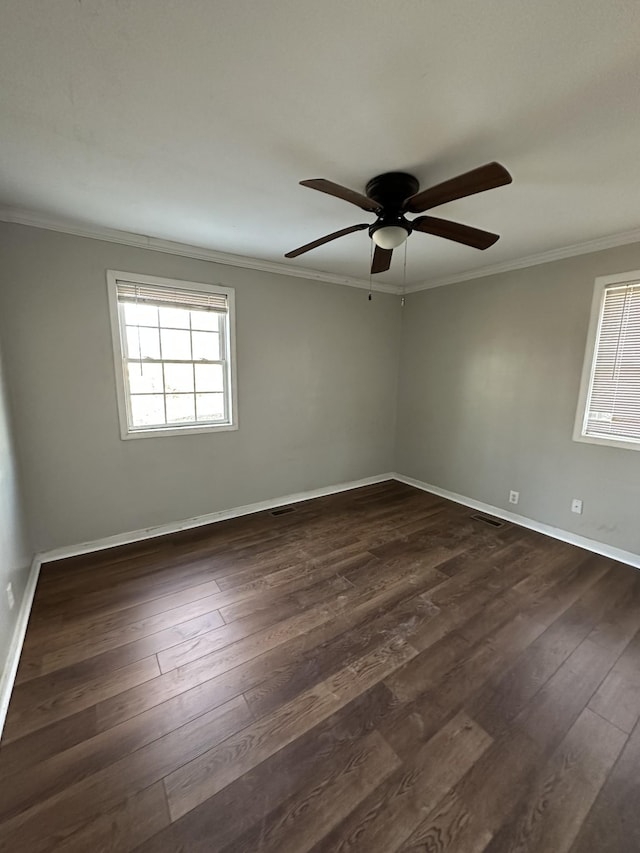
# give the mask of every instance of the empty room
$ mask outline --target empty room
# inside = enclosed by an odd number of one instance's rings
[[[632,853],[640,848],[640,13],[632,1],[324,0],[4,0],[0,16],[0,851],[12,853]]]

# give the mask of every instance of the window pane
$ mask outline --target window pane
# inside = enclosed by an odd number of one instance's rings
[[[164,411],[163,395],[147,395],[141,396],[135,395],[131,395],[131,414],[132,426],[148,426],[165,424]]]
[[[191,364],[175,364],[165,363],[164,368],[165,374],[165,390],[167,393],[172,392],[180,392],[184,393],[193,392],[194,388],[193,367]]]
[[[159,308],[160,320],[160,325],[163,327],[169,327],[174,328],[189,329],[190,311],[186,309],[174,308]]]
[[[124,303],[125,323],[131,325],[158,326],[158,311],[157,307],[143,304],[128,303]]]
[[[223,365],[195,364],[195,375],[196,391],[201,392],[221,392],[224,390]]]
[[[231,339],[232,307],[226,292],[209,293],[207,288],[174,287],[164,280],[150,278],[146,283],[124,280],[114,282],[121,347],[119,352],[115,336],[117,358],[122,366],[124,382],[118,381],[118,405],[126,408],[131,434],[160,433],[167,431],[180,432],[226,424],[231,414],[230,371],[234,368],[227,359],[228,349],[233,343]]]
[[[190,332],[186,331],[166,329],[161,329],[162,353],[162,358],[168,360],[191,360]]]
[[[197,417],[199,421],[204,421],[223,420],[225,415],[224,410],[224,395],[220,393],[207,393],[205,394],[196,394],[197,412]]]
[[[162,365],[139,362],[138,363],[128,363],[129,388],[132,394],[139,394],[157,392],[163,393]]]
[[[160,355],[159,338],[157,329],[134,326],[127,326],[126,329],[128,353],[128,357],[132,359],[149,358],[158,359]]]
[[[199,311],[195,310],[191,312],[191,328],[194,329],[212,331],[218,331],[219,327],[219,314],[211,311]]]
[[[220,358],[219,343],[219,337],[218,333],[200,332],[196,331],[192,333],[193,347],[193,360],[203,359],[210,360],[217,360]]]
[[[599,334],[595,344],[594,367],[587,403],[586,423],[583,429],[583,435],[605,438],[640,441],[640,284],[630,283],[622,286],[616,284],[606,288],[600,311]]]
[[[186,423],[195,421],[194,398],[193,394],[180,394],[178,395],[167,395],[166,399],[167,417],[167,423]]]

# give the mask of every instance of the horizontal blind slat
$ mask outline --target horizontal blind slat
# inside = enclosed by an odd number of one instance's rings
[[[203,291],[196,291],[119,281],[115,284],[118,302],[123,302],[154,305],[158,307],[172,307],[193,310],[215,311],[219,313],[228,313],[228,300],[226,294]]]
[[[587,402],[584,433],[592,436],[640,439],[640,282],[612,285],[605,289],[590,388]]]

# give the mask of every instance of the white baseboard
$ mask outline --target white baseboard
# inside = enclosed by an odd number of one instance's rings
[[[26,586],[23,595],[15,627],[0,681],[0,738],[3,730],[10,698],[17,672],[20,657],[30,615],[41,565],[40,555],[36,555],[32,562]]]
[[[636,568],[640,568],[640,555],[617,548],[523,516],[483,502],[473,499],[395,472],[392,477],[397,480],[422,490],[505,520],[595,553],[630,565]]]
[[[217,522],[316,498],[394,479],[396,475],[392,473],[386,473],[343,483],[282,496],[267,500],[215,512],[157,526],[119,534],[71,546],[66,546],[50,550],[39,554],[42,563],[57,560],[153,538]]]

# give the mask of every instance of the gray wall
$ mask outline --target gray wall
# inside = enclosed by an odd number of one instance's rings
[[[5,342],[6,367],[12,381],[18,448],[23,470],[26,506],[36,548],[46,550],[393,470],[396,395],[401,311],[397,297],[375,293],[372,303],[362,290],[253,271],[15,225],[0,225],[0,245],[6,282],[0,290],[0,334]],[[122,441],[119,435],[105,273],[109,268],[236,287],[239,418],[238,431]]]
[[[31,550],[28,545],[25,521],[22,508],[16,461],[13,446],[7,397],[7,385],[1,351],[0,354],[0,676],[4,668],[7,654],[27,579],[31,557]],[[8,582],[12,583],[16,603],[13,611],[9,610],[6,589]]]
[[[409,295],[403,317],[396,461],[399,472],[451,491],[614,546],[640,554],[640,452],[573,442],[572,438],[595,276],[640,269],[640,245],[636,244]],[[584,499],[583,515],[569,512],[572,497]],[[509,489],[521,492],[517,508],[508,504]]]
[[[595,276],[640,268],[640,245],[628,246],[410,295],[402,311],[397,297],[375,294],[371,304],[360,290],[240,269],[15,225],[0,225],[4,283],[0,290],[0,321],[27,512],[35,548],[49,549],[394,470],[426,482],[569,531],[640,554],[640,452],[571,441]],[[123,441],[119,437],[105,277],[107,268],[235,286],[236,290],[240,430],[233,432]],[[583,516],[569,512],[573,496],[584,499]],[[520,490],[519,506],[508,505],[508,489]],[[22,556],[5,562],[15,568],[27,559]],[[396,383],[399,378],[396,431]]]

